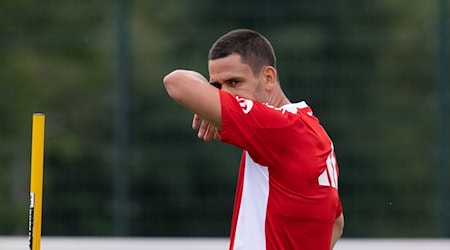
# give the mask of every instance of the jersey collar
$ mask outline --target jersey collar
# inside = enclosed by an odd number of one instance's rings
[[[302,102],[294,103],[290,103],[282,106],[281,109],[284,110],[288,111],[292,113],[297,113],[297,109],[302,109],[308,107],[307,103],[304,101],[300,101]]]

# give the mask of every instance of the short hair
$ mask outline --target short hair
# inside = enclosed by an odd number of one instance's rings
[[[247,29],[237,29],[229,32],[219,38],[212,46],[209,51],[208,61],[226,57],[232,54],[239,54],[243,63],[248,64],[256,76],[261,70],[263,66],[272,66],[276,68],[276,58],[274,50],[269,40],[259,33],[255,31]]]

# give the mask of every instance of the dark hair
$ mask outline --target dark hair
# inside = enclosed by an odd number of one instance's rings
[[[233,54],[237,54],[241,56],[242,62],[249,65],[255,75],[259,73],[263,66],[271,66],[276,67],[276,57],[271,43],[261,34],[255,31],[247,29],[236,29],[238,30],[233,30],[222,36],[214,43],[209,51],[208,60],[213,60],[223,58]]]

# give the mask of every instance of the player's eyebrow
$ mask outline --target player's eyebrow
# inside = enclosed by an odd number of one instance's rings
[[[232,77],[228,79],[224,82],[226,82],[229,83],[235,81],[239,82],[243,81],[243,78],[241,77]]]
[[[216,82],[210,82],[211,85],[219,89],[221,89],[222,85],[220,83]]]

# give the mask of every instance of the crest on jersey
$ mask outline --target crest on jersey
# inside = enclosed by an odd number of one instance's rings
[[[253,101],[251,100],[246,99],[236,96],[236,98],[239,104],[242,109],[242,111],[246,114],[248,114],[251,110],[253,107]]]

